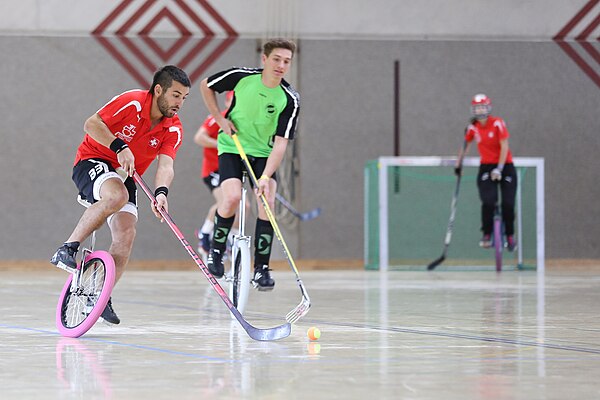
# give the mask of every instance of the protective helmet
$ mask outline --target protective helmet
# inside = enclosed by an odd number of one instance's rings
[[[492,107],[491,105],[491,101],[487,95],[483,94],[476,94],[473,98],[471,102],[471,112],[473,116],[478,119],[482,119],[486,118],[490,115]]]

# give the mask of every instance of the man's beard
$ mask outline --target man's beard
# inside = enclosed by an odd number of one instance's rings
[[[176,113],[171,110],[167,101],[164,97],[164,95],[160,95],[157,100],[157,103],[159,110],[164,117],[166,117],[170,118],[174,116],[175,114]]]

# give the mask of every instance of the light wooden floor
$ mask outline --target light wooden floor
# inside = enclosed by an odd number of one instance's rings
[[[0,270],[0,399],[348,399],[599,399],[600,391],[600,277],[592,270],[547,270],[545,277],[533,272],[486,272],[369,272],[358,270],[300,271],[314,306],[306,317],[296,324],[290,337],[277,342],[254,342],[231,320],[227,310],[199,271],[128,271],[113,293],[113,304],[123,323],[115,328],[100,323],[79,340],[59,337],[54,320],[57,298],[67,274],[48,265],[48,269]],[[301,301],[300,292],[291,272],[275,270],[276,288],[272,293],[252,292],[246,318],[258,327],[282,324],[284,315]],[[317,343],[309,343],[305,333],[309,326],[319,326],[323,335]]]

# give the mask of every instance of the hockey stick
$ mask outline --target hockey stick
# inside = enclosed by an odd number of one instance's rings
[[[458,167],[461,171],[457,176],[457,180],[454,194],[452,199],[451,206],[451,211],[446,233],[442,255],[437,259],[430,263],[427,268],[429,271],[434,269],[445,260],[447,252],[451,239],[455,216],[457,207],[457,203],[461,179],[462,171],[462,164],[465,150],[467,145],[466,139],[463,144],[463,150],[459,162]]]
[[[299,211],[288,201],[284,197],[278,193],[276,193],[276,199],[287,209],[291,212],[291,214],[298,218],[302,221],[306,221],[314,219],[318,217],[321,213],[321,208],[316,208],[307,212],[303,213]]]
[[[290,266],[294,272],[303,297],[299,305],[286,315],[286,320],[291,323],[294,323],[304,316],[308,311],[311,305],[310,299],[300,278],[298,270],[285,241],[265,196],[261,194],[260,199],[278,239],[282,246],[287,260]],[[258,181],[245,152],[235,132],[232,137],[251,180],[255,188],[258,187]]]
[[[214,289],[250,337],[255,340],[262,341],[269,341],[281,339],[289,336],[291,332],[291,324],[288,322],[282,325],[276,327],[263,329],[257,328],[249,324],[233,304],[227,294],[214,277],[186,239],[167,211],[162,208],[159,211],[164,220],[168,225],[205,276]],[[140,175],[136,171],[133,178],[146,194],[152,203],[156,204],[156,198]]]

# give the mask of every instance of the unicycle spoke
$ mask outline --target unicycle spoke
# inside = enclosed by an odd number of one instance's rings
[[[232,282],[232,300],[234,304],[235,307],[238,308],[239,302],[239,265],[238,259],[237,257],[235,261],[234,274],[234,278]]]
[[[250,256],[249,249],[250,237],[239,235],[234,238],[234,242],[232,250],[232,256],[228,282],[229,288],[229,296],[234,306],[242,313],[244,312],[247,302],[249,292],[250,280]]]
[[[105,266],[101,261],[96,259],[84,265],[80,278],[80,282],[75,291],[70,293],[68,300],[64,303],[65,326],[70,328],[78,326],[89,316],[98,300],[102,291],[105,281]]]
[[[100,316],[109,299],[114,283],[114,262],[110,254],[104,251],[98,251],[91,253],[79,272],[73,275],[66,283],[60,298],[57,313],[57,326],[62,335],[70,337],[79,337],[90,329]]]

